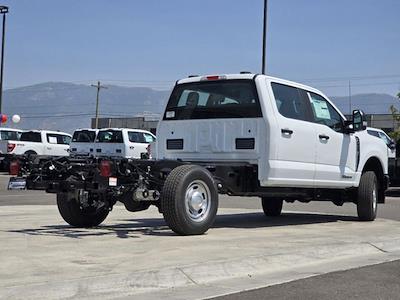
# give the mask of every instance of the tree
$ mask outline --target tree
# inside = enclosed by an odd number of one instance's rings
[[[393,105],[391,105],[389,109],[392,115],[393,120],[394,130],[393,132],[389,133],[389,136],[395,140],[396,142],[400,140],[400,132],[398,124],[400,121],[400,113],[398,109]],[[397,97],[400,101],[400,92],[398,94],[397,92]]]

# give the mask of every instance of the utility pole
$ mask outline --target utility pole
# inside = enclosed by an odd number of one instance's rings
[[[349,79],[349,87],[348,85],[349,91],[349,114],[351,117],[352,113],[352,106],[351,99],[352,101],[351,97],[352,99],[351,90],[351,82]]]
[[[267,14],[268,0],[264,0],[264,6],[263,25],[263,40],[262,59],[262,74],[266,74],[266,44],[267,26]]]
[[[1,56],[0,76],[0,115],[2,112],[2,104],[3,86],[3,78],[4,60],[4,56],[5,36],[5,31],[6,19],[6,15],[8,12],[8,7],[6,6],[0,6],[0,14],[3,14],[2,31],[2,37]]]
[[[107,87],[101,85],[100,81],[98,81],[96,86],[92,84],[91,86],[97,88],[96,104],[95,121],[95,127],[97,130],[98,126],[98,122],[99,106],[99,97],[100,91],[102,88],[107,89]]]

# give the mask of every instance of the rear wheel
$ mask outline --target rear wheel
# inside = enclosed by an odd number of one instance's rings
[[[283,203],[283,199],[278,198],[274,198],[262,197],[262,207],[265,215],[268,216],[280,216],[281,214]]]
[[[107,216],[109,212],[108,208],[105,206],[94,205],[93,201],[89,204],[84,205],[77,199],[79,193],[57,193],[57,203],[58,209],[62,217],[66,222],[72,226],[77,227],[81,227],[86,228],[90,227],[97,226],[104,221]]]
[[[199,166],[193,165],[183,165],[172,170],[165,181],[161,196],[161,210],[165,220],[169,227],[176,233],[183,235],[195,235],[202,234],[208,230],[214,222],[218,206],[218,194],[215,182],[211,174],[205,169]]]
[[[378,184],[376,174],[372,171],[368,171],[363,173],[361,177],[357,195],[358,196],[357,201],[357,211],[359,219],[363,221],[373,221],[376,217],[377,213],[378,193]]]

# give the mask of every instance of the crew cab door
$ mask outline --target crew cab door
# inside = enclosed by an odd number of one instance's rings
[[[46,133],[45,141],[44,145],[45,149],[45,153],[46,155],[57,156],[68,156],[69,154],[68,149],[69,151],[69,145],[72,137],[62,134]]]
[[[357,144],[356,137],[352,134],[344,133],[344,119],[328,100],[316,93],[308,92],[308,95],[311,105],[316,131],[315,139],[317,143],[316,152],[316,162],[315,185],[318,187],[342,187],[351,186],[355,179],[357,153]]]
[[[137,158],[141,158],[141,155],[147,153],[147,148],[149,144],[155,141],[155,137],[152,135],[148,133],[139,131],[129,131],[127,132],[128,136],[128,141],[126,155],[128,157]]]
[[[279,132],[276,132],[277,142],[277,159],[270,162],[272,171],[271,178],[273,178],[273,185],[281,186],[304,187],[313,187],[315,174],[315,152],[316,148],[315,131],[315,124],[310,121],[311,114],[308,99],[305,91],[295,87],[273,82],[271,85],[275,100],[278,112],[276,114]]]

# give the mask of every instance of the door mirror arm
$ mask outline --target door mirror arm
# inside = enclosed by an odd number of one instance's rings
[[[349,120],[344,120],[343,127],[343,133],[348,134],[353,133],[356,131],[353,128],[353,122]]]

